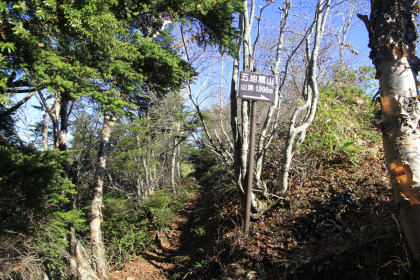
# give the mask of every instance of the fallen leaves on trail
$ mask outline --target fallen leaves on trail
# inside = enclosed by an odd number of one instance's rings
[[[148,279],[161,280],[167,280],[167,275],[161,267],[158,267],[152,263],[141,257],[136,257],[128,263],[120,270],[113,271],[110,276],[110,279],[117,280],[144,280]]]
[[[136,257],[126,264],[121,270],[115,270],[110,274],[110,280],[159,280],[176,279],[178,274],[177,272],[180,268],[187,267],[193,263],[192,254],[197,255],[197,248],[191,247],[192,243],[188,242],[195,236],[191,231],[193,227],[193,217],[194,211],[197,207],[197,202],[199,198],[199,187],[192,195],[189,202],[185,204],[185,208],[178,213],[174,220],[172,227],[168,229],[160,231],[154,231],[153,235],[157,236],[158,244],[153,250],[143,251],[141,256]]]
[[[199,190],[200,194],[183,213],[179,213],[178,222],[173,229],[175,233],[166,240],[171,244],[163,242],[164,250],[157,252],[145,252],[144,258],[133,262],[127,272],[141,270],[144,275],[137,279],[326,279],[410,279],[406,245],[401,239],[397,218],[393,211],[392,193],[387,178],[383,159],[374,158],[367,161],[361,166],[336,166],[332,169],[320,169],[304,181],[294,181],[291,189],[283,199],[269,211],[252,223],[249,235],[242,235],[242,210],[235,192],[226,191],[226,187],[202,186]]]
[[[226,236],[225,245],[231,243],[231,258],[246,271],[257,270],[259,279],[405,279],[409,279],[408,264],[405,246],[401,240],[397,221],[393,211],[392,193],[387,179],[384,175],[386,172],[383,160],[372,159],[361,166],[342,166],[333,170],[323,169],[319,170],[304,182],[295,181],[287,197],[252,225],[248,235],[244,236],[239,232]],[[233,276],[233,272],[226,270],[224,276],[216,279]]]

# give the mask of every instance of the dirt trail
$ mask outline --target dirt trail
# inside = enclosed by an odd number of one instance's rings
[[[191,198],[186,204],[184,209],[177,213],[172,229],[163,232],[157,233],[158,237],[155,239],[156,247],[153,251],[144,251],[141,256],[135,258],[126,264],[122,269],[118,270],[112,271],[110,276],[111,280],[151,280],[149,279],[160,280],[173,279],[174,275],[181,265],[189,262],[191,258],[190,256],[194,254],[190,241],[193,237],[191,230],[194,211],[199,200],[200,196],[200,188],[197,188]]]

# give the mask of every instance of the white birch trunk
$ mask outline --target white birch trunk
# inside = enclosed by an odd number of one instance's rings
[[[420,263],[420,130],[419,126],[420,116],[420,104],[416,88],[416,80],[410,68],[406,58],[402,58],[398,67],[396,67],[392,73],[394,63],[391,62],[379,65],[378,70],[380,74],[379,78],[381,89],[382,114],[381,118],[383,129],[383,133],[382,137],[391,183],[394,191],[395,201],[398,207],[402,226],[405,232],[409,245],[413,252],[415,260]]]
[[[307,128],[310,126],[315,116],[316,108],[319,95],[318,91],[317,76],[317,63],[320,45],[325,26],[326,21],[330,7],[330,0],[319,0],[317,6],[315,13],[314,26],[314,39],[312,47],[311,45],[311,34],[307,38],[307,42],[306,46],[307,50],[308,64],[303,91],[303,96],[305,100],[305,104],[295,109],[290,122],[288,134],[286,142],[285,154],[279,178],[278,194],[284,194],[288,189],[288,177],[294,149],[296,149],[303,140],[305,136]],[[305,115],[304,119],[300,125],[296,125],[297,117],[304,112]],[[296,141],[296,137],[300,138]]]
[[[171,184],[173,191],[174,195],[176,192],[176,184],[175,179],[176,167],[177,151],[176,147],[177,149],[178,140],[176,135],[174,135],[174,139],[172,152],[171,159],[170,174]]]
[[[420,268],[420,106],[417,85],[417,75],[420,68],[419,59],[415,56],[418,37],[416,16],[418,11],[418,2],[411,0],[373,0],[371,4],[371,15],[370,20],[365,16],[359,16],[365,23],[369,32],[369,45],[372,49],[370,56],[376,68],[380,86],[381,104],[382,110],[381,117],[382,137],[389,175],[401,221],[402,227],[406,236],[417,267]]]
[[[44,116],[44,120],[42,136],[43,149],[44,151],[48,151],[49,150],[48,139],[49,126],[50,118],[49,114],[46,112]]]
[[[281,60],[281,56],[283,48],[285,29],[288,18],[289,12],[291,5],[291,1],[286,1],[283,10],[283,16],[281,20],[280,27],[280,32],[277,44],[276,56],[276,60],[272,68],[272,73],[274,76],[275,80],[274,84],[275,88],[274,95],[274,101],[270,106],[262,128],[260,133],[256,157],[255,172],[255,178],[256,184],[258,189],[262,191],[263,196],[267,196],[268,192],[267,187],[265,183],[262,179],[262,174],[266,151],[270,144],[273,138],[274,134],[273,133],[267,134],[271,131],[275,131],[277,125],[278,115],[275,114],[276,110],[278,113],[281,105],[279,93],[280,93],[279,72],[279,67]]]
[[[96,272],[103,278],[108,279],[109,275],[108,268],[106,260],[101,228],[102,218],[101,210],[103,206],[103,181],[106,165],[106,156],[110,138],[116,119],[109,114],[105,113],[103,128],[101,134],[101,140],[99,148],[94,179],[93,192],[90,214],[90,237],[92,245],[92,254],[96,268]]]

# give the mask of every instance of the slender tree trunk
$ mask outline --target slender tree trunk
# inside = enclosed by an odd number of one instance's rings
[[[103,278],[108,278],[109,276],[108,268],[105,255],[105,250],[102,237],[101,225],[102,221],[102,215],[101,210],[103,206],[103,181],[106,165],[106,156],[110,138],[116,119],[110,113],[105,113],[103,128],[101,134],[100,146],[98,152],[95,175],[94,177],[93,194],[90,216],[90,236],[92,244],[92,254],[96,267],[96,272]]]
[[[43,147],[45,152],[47,147],[48,150],[48,126],[46,131],[45,129],[46,123],[49,123],[49,119],[53,120],[52,121],[53,127],[53,146],[54,150],[58,150],[59,128],[59,122],[60,98],[58,94],[56,94],[56,99],[54,107],[55,107],[53,111],[52,106],[52,102],[53,98],[51,96],[50,104],[47,104],[47,101],[44,96],[41,90],[40,92],[39,90],[38,94],[40,98],[45,111],[46,111],[46,115],[48,115],[48,120],[47,122],[47,117],[45,117],[44,125],[43,142]]]
[[[70,235],[68,236],[70,257],[69,262],[72,274],[79,279],[83,279],[100,280],[91,268],[91,267],[87,260],[87,256],[85,249],[76,236],[75,229],[73,224],[69,224]],[[69,104],[70,100],[64,96],[59,97],[61,98],[57,98],[55,112],[46,112],[53,116],[54,128],[54,145],[55,149],[59,149],[61,152],[67,150],[67,140],[69,117]],[[67,194],[69,201],[67,207],[67,211],[71,211],[76,208],[74,196],[71,194]],[[68,178],[68,166],[64,166],[64,171],[63,178]],[[45,99],[43,99],[44,105],[46,105]]]
[[[288,177],[293,155],[293,151],[297,149],[304,139],[308,128],[312,123],[315,116],[319,94],[317,80],[317,66],[319,50],[325,26],[326,20],[330,7],[331,0],[319,0],[316,7],[314,24],[309,36],[306,39],[306,50],[308,61],[308,65],[305,77],[303,92],[304,104],[295,109],[290,122],[282,166],[279,176],[278,194],[284,194],[288,189]],[[297,124],[298,117],[302,114],[304,115],[303,120],[298,126]],[[313,34],[313,43],[310,42]]]
[[[68,126],[69,117],[68,112],[69,104],[69,100],[63,96],[61,98],[59,114],[60,116],[60,129],[58,137],[58,141],[57,146],[58,146],[58,150],[63,151],[67,150],[67,146]]]
[[[149,120],[147,123],[147,127],[149,132],[148,134],[147,143],[147,153],[145,157],[143,157],[143,166],[146,178],[146,188],[145,193],[147,194],[146,198],[151,195],[154,191],[154,187],[156,183],[156,164],[153,159],[154,159],[154,154],[153,143],[154,137],[152,137],[151,129],[150,125],[150,114],[147,114],[147,120]]]
[[[48,112],[45,112],[44,118],[44,122],[42,136],[43,149],[44,151],[48,151],[49,150],[48,139],[49,126],[50,120],[50,114],[49,116]]]
[[[235,179],[242,204],[245,209],[246,194],[249,176],[254,177],[255,172],[256,189],[262,190],[265,195],[264,185],[261,181],[262,163],[257,152],[257,159],[256,170],[248,171],[249,160],[254,160],[249,158],[250,134],[250,102],[247,100],[241,100],[241,108],[239,112],[236,94],[238,82],[239,62],[239,56],[234,58],[233,74],[231,90],[231,125],[234,142],[234,161]],[[255,15],[255,0],[251,0],[248,6],[248,1],[243,0],[243,10],[240,15],[239,22],[239,31],[243,39],[238,39],[237,43],[242,48],[243,68],[244,71],[256,71],[255,66],[255,50],[259,35],[262,12],[265,7],[261,8],[260,16],[257,17],[258,23],[257,38],[252,43],[251,32]],[[269,206],[267,196],[258,196],[258,198],[252,190],[251,195],[251,214],[255,217],[264,212]]]
[[[370,20],[365,16],[358,16],[366,23],[369,33],[371,52],[370,56],[376,68],[380,85],[381,105],[382,109],[381,116],[382,137],[390,179],[399,213],[402,226],[413,254],[417,269],[420,267],[420,137],[420,105],[417,87],[417,75],[420,68],[419,59],[415,56],[418,37],[417,28],[417,20],[418,2],[413,0],[372,0],[371,5],[371,13]]]
[[[245,43],[244,40],[248,40],[249,36],[245,36],[245,21],[248,21],[248,14],[247,1],[243,1],[244,9],[240,14],[238,23],[239,25],[239,33],[244,37],[236,40],[239,47],[238,54],[234,59],[231,84],[231,92],[230,96],[231,104],[231,127],[234,144],[234,169],[235,179],[242,206],[245,208],[246,200],[246,184],[247,160],[246,160],[248,151],[247,138],[243,138],[248,136],[247,132],[248,128],[248,122],[247,124],[248,117],[247,110],[249,101],[242,102],[242,110],[240,111],[239,112],[237,95],[240,58],[239,53],[242,47],[247,49],[245,52],[243,49],[243,56],[246,57],[246,62],[248,65],[244,68],[249,71],[249,58],[250,42]],[[240,118],[240,112],[242,113],[242,118]],[[241,124],[242,133],[239,128]],[[247,27],[249,28],[249,21]]]
[[[344,52],[344,48],[347,47],[351,47],[350,45],[346,44],[346,40],[347,34],[353,20],[355,13],[357,2],[354,0],[351,3],[349,0],[349,3],[348,10],[344,11],[343,18],[343,23],[337,35],[337,37],[339,48],[340,70],[343,71],[345,70]]]
[[[170,175],[171,181],[171,185],[174,193],[176,193],[176,185],[175,178],[176,160],[176,153],[177,137],[174,137],[174,146],[172,151],[171,162]]]
[[[280,106],[281,104],[279,94],[280,90],[279,69],[284,42],[285,29],[288,18],[291,5],[291,1],[285,1],[283,10],[283,15],[281,20],[279,38],[278,38],[276,54],[276,60],[272,68],[272,73],[274,76],[274,85],[275,89],[274,94],[274,100],[269,109],[259,136],[258,146],[256,156],[255,179],[258,189],[262,190],[263,197],[266,197],[268,193],[268,189],[262,176],[267,148],[268,148],[273,138],[274,134],[275,133],[267,134],[277,129],[278,117],[280,110]]]
[[[250,128],[250,101],[246,100],[241,100],[241,123],[242,131],[241,140],[240,163],[241,175],[240,177],[241,185],[244,186],[245,196],[246,196],[248,176],[253,176],[253,174],[248,174],[248,159]],[[248,1],[243,1],[243,6],[244,10],[242,19],[243,21],[243,56],[243,70],[248,72],[252,70],[253,66],[252,47],[251,34],[251,30],[254,17],[255,5],[255,0],[251,0],[251,10],[252,11],[248,12]]]
[[[231,103],[230,108],[230,122],[233,139],[234,153],[234,171],[235,179],[238,191],[242,204],[245,205],[244,194],[245,192],[242,185],[240,178],[240,155],[241,139],[238,126],[239,125],[238,116],[237,92],[238,86],[239,64],[239,54],[237,54],[234,58],[232,73],[231,85],[230,100]],[[240,38],[236,39],[236,43],[239,47],[237,52],[239,53],[241,48],[242,43]],[[243,15],[240,13],[239,22],[239,29],[242,29],[241,25]]]
[[[177,152],[178,138],[177,134],[179,133],[179,123],[176,123],[175,126],[175,133],[173,136],[174,139],[172,152],[171,159],[170,175],[171,181],[171,185],[174,193],[176,193],[176,183],[175,178],[176,172]]]
[[[146,199],[153,194],[154,190],[151,180],[151,174],[150,174],[148,165],[145,158],[143,156],[142,163],[145,174],[145,186],[143,190],[144,195],[144,199]]]
[[[60,131],[59,120],[61,104],[61,98],[62,100],[61,94],[57,93],[56,95],[55,108],[51,115],[53,123],[53,133],[54,145],[54,149],[57,150],[59,149],[59,137]]]
[[[176,175],[178,179],[179,181],[181,177],[181,161],[182,147],[181,143],[182,141],[180,138],[178,144],[176,148],[177,149],[176,160]]]

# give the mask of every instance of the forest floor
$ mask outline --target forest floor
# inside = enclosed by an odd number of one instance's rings
[[[124,268],[112,273],[112,279],[134,280],[139,279],[304,279],[414,279],[411,274],[406,242],[400,233],[398,217],[395,213],[391,190],[388,181],[383,156],[373,157],[356,164],[345,163],[319,169],[306,177],[302,176],[293,182],[287,195],[276,206],[252,223],[249,235],[242,234],[242,210],[234,188],[219,184],[202,181],[183,210],[179,212],[172,228],[160,233],[154,250],[147,251],[126,264]]]
[[[198,186],[185,205],[185,208],[179,211],[176,215],[172,225],[169,229],[154,232],[155,238],[155,243],[152,250],[144,251],[141,256],[136,257],[129,262],[121,269],[116,269],[110,274],[112,280],[147,280],[151,279],[156,280],[177,279],[177,271],[184,267],[181,265],[189,262],[196,249],[190,246],[190,242],[194,235],[190,230],[193,226],[192,219],[195,210],[198,206],[199,200],[201,195],[200,191],[202,187]]]

